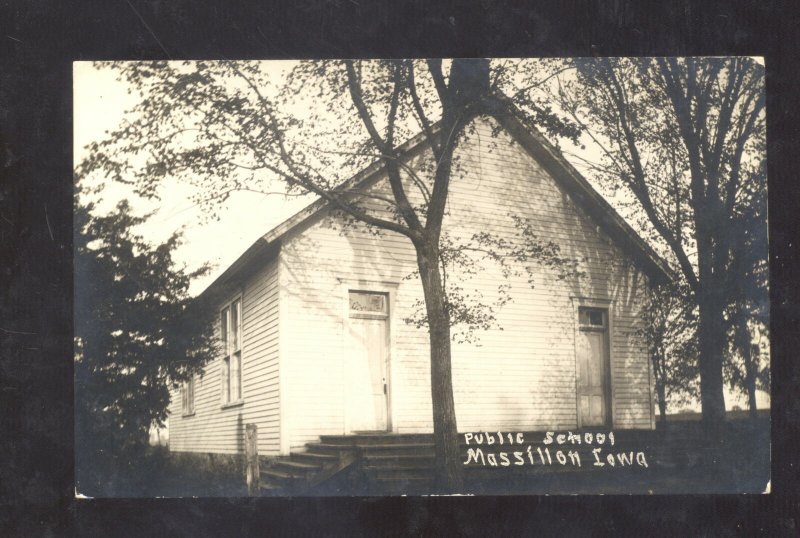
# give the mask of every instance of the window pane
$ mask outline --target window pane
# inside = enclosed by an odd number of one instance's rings
[[[229,354],[228,341],[228,336],[229,312],[228,308],[222,309],[221,318],[221,340],[222,348],[225,354]]]
[[[381,293],[377,293],[350,291],[350,310],[356,312],[374,313],[383,314],[387,313],[387,306],[386,295]]]
[[[194,410],[194,378],[190,378],[188,386],[188,401],[187,408],[189,413],[192,413]]]
[[[241,397],[241,353],[235,353],[231,358],[231,370],[230,374],[231,394],[231,401],[238,401]]]
[[[233,348],[232,351],[240,350],[241,346],[240,338],[241,320],[240,301],[236,300],[231,307],[231,317],[232,315],[231,326],[232,335],[231,339]]]
[[[222,378],[223,402],[230,402],[230,358],[226,357],[222,362]]]
[[[237,366],[238,374],[236,378],[237,382],[237,390],[238,398],[242,398],[242,374],[243,376],[242,367],[242,359],[241,352],[236,353],[237,361]]]
[[[585,326],[604,327],[605,325],[605,319],[604,310],[600,309],[584,308],[579,309],[579,320],[580,324]]]

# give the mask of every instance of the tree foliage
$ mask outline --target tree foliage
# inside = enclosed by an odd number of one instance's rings
[[[114,212],[107,215],[94,215],[94,204],[82,205],[76,195],[74,264],[75,270],[75,387],[77,452],[85,465],[91,465],[91,458],[99,451],[118,453],[139,448],[145,443],[151,425],[164,425],[170,399],[170,388],[202,371],[203,365],[212,358],[215,344],[212,336],[210,310],[188,296],[187,290],[191,279],[205,272],[206,267],[189,273],[176,265],[171,254],[180,243],[180,233],[176,233],[164,242],[153,247],[134,231],[146,218],[134,214],[127,200],[120,201]]]
[[[737,275],[734,281],[735,293],[726,310],[726,315],[729,322],[729,347],[725,365],[725,377],[731,388],[747,396],[750,413],[755,416],[757,390],[769,391],[770,383],[769,349],[762,346],[760,340],[769,334],[769,311],[767,251],[767,230],[766,226],[767,204],[766,192],[762,189],[752,188],[744,194],[747,201],[736,215],[733,223],[736,239],[735,249],[738,253],[731,270]],[[761,176],[755,187],[765,184],[766,167],[764,162],[754,173]]]
[[[454,236],[445,231],[440,238],[439,254],[446,309],[450,323],[452,339],[458,343],[475,343],[479,341],[481,332],[493,329],[504,330],[498,320],[498,316],[503,307],[514,300],[510,279],[517,277],[525,277],[530,288],[535,288],[535,276],[538,269],[544,268],[558,280],[584,277],[585,273],[578,268],[580,260],[564,255],[558,242],[541,238],[532,219],[514,214],[508,215],[515,224],[513,235],[503,236],[483,230],[465,238]],[[491,266],[497,267],[503,278],[497,286],[493,297],[487,297],[476,287],[471,286],[471,279],[487,270]],[[416,300],[411,315],[403,321],[419,328],[428,326],[424,301]],[[405,279],[419,279],[419,271],[413,271]]]
[[[651,362],[660,421],[665,423],[668,405],[686,404],[700,393],[697,384],[698,371],[697,316],[695,303],[690,296],[690,291],[674,282],[665,284],[650,290],[646,302],[642,308],[642,324],[637,331],[646,344]]]

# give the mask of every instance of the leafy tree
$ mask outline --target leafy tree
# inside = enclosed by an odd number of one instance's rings
[[[642,309],[644,323],[637,331],[647,344],[653,370],[660,423],[665,423],[668,402],[683,404],[697,395],[697,319],[694,302],[689,295],[689,290],[683,289],[676,283],[668,283],[651,290]]]
[[[597,178],[613,188],[620,189],[631,203],[641,225],[667,249],[691,291],[699,309],[698,342],[703,417],[712,433],[724,422],[723,367],[730,325],[726,313],[731,304],[742,305],[738,258],[744,254],[737,240],[742,230],[734,224],[750,203],[749,193],[765,191],[764,176],[755,172],[764,162],[765,119],[764,67],[747,58],[668,58],[642,59],[588,59],[575,61],[576,77],[562,77],[553,93],[564,108],[602,150],[602,161],[592,166]],[[748,225],[760,229],[766,229],[765,213]],[[762,260],[766,253],[764,242],[757,251]]]
[[[74,258],[75,278],[75,398],[76,444],[78,480],[89,471],[98,455],[116,456],[137,453],[146,443],[149,429],[153,424],[164,426],[170,397],[169,388],[202,371],[202,367],[212,356],[214,347],[208,310],[189,298],[187,292],[190,279],[206,271],[187,272],[175,266],[171,254],[181,239],[178,232],[162,244],[151,246],[133,230],[148,218],[135,216],[126,200],[119,202],[114,213],[103,216],[93,215],[94,204],[82,205],[77,196],[74,208],[75,242]]]
[[[762,352],[759,342],[754,342],[754,335],[759,337],[768,335],[768,328],[759,322],[757,315],[748,315],[746,309],[734,311],[733,315],[728,354],[726,358],[725,369],[726,378],[732,390],[737,390],[748,397],[748,410],[751,418],[757,418],[757,405],[756,394],[758,390],[770,391],[770,374],[769,355]]]
[[[493,322],[484,312],[485,303],[446,283],[447,264],[463,259],[458,253],[490,241],[478,236],[456,246],[443,232],[450,182],[458,179],[459,163],[456,149],[466,140],[475,117],[517,113],[501,90],[515,79],[503,64],[492,66],[488,60],[453,60],[449,66],[440,60],[415,61],[399,60],[366,62],[345,61],[301,62],[277,85],[259,62],[126,63],[113,65],[128,84],[144,98],[130,113],[129,121],[103,141],[91,145],[89,157],[77,168],[81,177],[97,171],[109,179],[130,183],[144,196],[155,197],[165,180],[180,179],[198,187],[198,202],[211,214],[235,190],[267,192],[276,181],[288,195],[317,194],[339,213],[374,231],[398,233],[409,240],[417,254],[417,273],[424,294],[424,311],[415,319],[428,328],[430,344],[430,371],[437,486],[450,491],[459,490],[463,480],[459,457],[451,369],[451,326],[457,322],[478,329]],[[548,133],[575,139],[579,129],[550,111],[545,102],[522,91],[516,101]],[[547,241],[521,234],[525,240],[492,258],[499,262],[525,256],[548,265],[560,266],[558,249]],[[388,176],[389,193],[360,189],[347,181],[351,174],[377,161]],[[404,161],[401,143],[421,129],[426,145],[423,163],[412,168]],[[545,80],[557,66],[546,64],[536,71]]]
[[[737,389],[748,397],[748,408],[752,418],[756,418],[756,390],[769,390],[770,384],[769,353],[762,353],[759,344],[754,342],[754,336],[767,335],[769,328],[768,272],[767,261],[766,192],[762,189],[751,189],[743,194],[747,201],[737,214],[733,224],[736,231],[735,249],[738,253],[731,270],[736,273],[734,300],[727,306],[726,317],[729,321],[729,351],[725,366],[726,379],[733,389]],[[766,171],[763,161],[760,167],[750,173],[760,176],[752,184],[758,186],[763,185]]]

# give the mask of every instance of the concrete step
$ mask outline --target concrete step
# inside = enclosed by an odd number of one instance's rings
[[[364,455],[363,461],[366,468],[388,468],[400,466],[423,468],[432,468],[434,464],[435,459],[432,454],[398,454],[370,453]]]
[[[265,494],[282,492],[301,493],[321,479],[327,479],[339,469],[342,454],[354,451],[355,447],[343,447],[335,444],[329,454],[325,452],[325,447],[320,448],[320,444],[309,444],[306,452],[293,453],[288,456],[283,456],[271,461],[271,465],[261,467],[260,472],[261,484]]]
[[[356,445],[365,456],[366,454],[382,452],[387,453],[395,452],[397,454],[405,454],[423,452],[428,452],[433,453],[434,447],[433,443],[401,443],[379,444],[374,444]]]
[[[338,455],[325,453],[316,452],[311,447],[305,452],[291,453],[290,458],[295,461],[307,463],[314,463],[320,465],[335,463],[339,459]]]
[[[307,443],[305,454],[312,453],[322,455],[331,455],[338,458],[343,455],[357,450],[357,447],[353,445],[346,445],[326,443]]]
[[[286,472],[295,477],[304,478],[308,477],[312,473],[318,472],[322,469],[322,465],[291,460],[277,460],[271,468],[271,469],[277,471]]]
[[[320,442],[324,444],[331,444],[351,446],[355,445],[386,444],[396,444],[421,443],[433,442],[433,438],[432,434],[408,434],[386,433],[360,433],[362,434],[339,435],[321,435]]]
[[[293,474],[289,472],[273,468],[266,469],[260,469],[260,480],[267,485],[271,485],[274,487],[281,487],[289,484],[296,478]]]

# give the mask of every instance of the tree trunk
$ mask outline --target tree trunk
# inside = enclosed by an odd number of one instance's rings
[[[664,383],[657,383],[656,387],[658,400],[659,416],[659,421],[662,425],[666,425],[666,397],[665,393],[666,391]]]
[[[717,300],[715,292],[703,291],[699,295],[699,328],[698,333],[700,357],[700,379],[702,412],[707,434],[712,437],[721,435],[724,422],[726,416],[722,374],[723,356],[727,336],[723,319],[721,301]],[[715,285],[710,279],[705,281],[705,290]]]
[[[704,202],[702,209],[696,216],[696,233],[699,286],[696,292],[699,313],[698,334],[700,383],[702,414],[705,432],[710,439],[721,439],[722,430],[726,415],[723,386],[723,370],[724,355],[727,345],[727,332],[723,317],[725,289],[721,272],[715,270],[717,257],[721,255],[719,241],[714,242],[713,237],[719,237],[719,229],[720,223],[715,221],[712,211],[714,203]],[[704,183],[696,178],[693,171],[692,183],[693,188]],[[696,203],[698,197],[693,194]]]
[[[749,415],[751,419],[755,419],[757,416],[756,389],[756,365],[752,355],[751,346],[749,340],[743,344],[742,354],[745,365],[746,373],[746,377],[745,382],[748,395],[748,405]]]
[[[423,245],[417,252],[418,264],[424,294],[429,328],[430,352],[431,391],[435,452],[435,486],[440,492],[453,493],[461,492],[463,485],[463,469],[460,460],[457,425],[453,393],[451,358],[450,324],[445,304],[445,295],[439,268],[437,249],[435,245]]]

